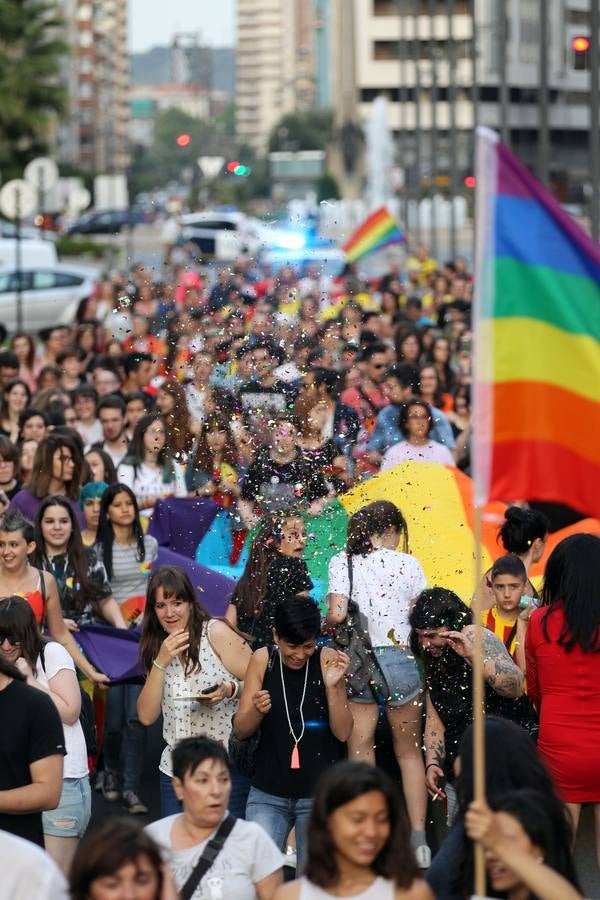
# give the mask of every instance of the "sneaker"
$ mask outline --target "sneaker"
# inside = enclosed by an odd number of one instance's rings
[[[106,800],[111,802],[118,801],[121,797],[121,792],[118,777],[116,772],[105,770],[104,774],[102,790],[103,795]]]
[[[418,866],[422,869],[428,869],[431,864],[431,850],[426,844],[415,847],[415,855]]]
[[[133,790],[128,790],[123,792],[123,803],[127,812],[133,815],[144,815],[148,813],[148,809],[144,803],[140,799]]]
[[[94,784],[94,789],[96,792],[100,792],[103,790],[104,782],[104,770],[100,770],[102,771],[97,772],[95,777]]]

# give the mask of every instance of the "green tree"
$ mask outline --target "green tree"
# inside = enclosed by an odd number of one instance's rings
[[[64,24],[59,15],[56,0],[0,0],[0,170],[3,180],[21,174],[23,167],[29,160],[46,151],[51,127],[56,115],[63,116],[67,111],[67,90],[60,82],[61,61],[69,49],[60,36]]]
[[[269,151],[293,151],[324,150],[333,137],[333,112],[326,110],[308,110],[299,112],[288,113],[281,118],[272,129],[269,142]]]

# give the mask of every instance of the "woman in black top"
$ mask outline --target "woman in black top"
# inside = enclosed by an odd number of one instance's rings
[[[303,517],[299,513],[292,512],[278,516],[265,518],[252,543],[248,560],[244,572],[237,585],[226,616],[229,621],[253,639],[253,649],[272,645],[275,609],[282,600],[293,595],[307,595],[313,586],[307,566],[302,557],[306,541],[306,529]]]
[[[298,869],[302,868],[305,846],[306,827],[316,780],[325,769],[344,756],[344,746],[352,730],[352,718],[347,702],[344,678],[350,661],[345,654],[326,648],[317,648],[316,641],[320,631],[320,612],[310,598],[289,596],[275,610],[274,649],[262,648],[254,654],[248,667],[238,712],[234,718],[234,732],[239,739],[246,739],[260,728],[261,735],[246,813],[247,819],[261,825],[283,851],[291,829],[296,828]]]

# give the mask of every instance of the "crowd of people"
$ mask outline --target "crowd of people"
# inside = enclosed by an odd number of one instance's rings
[[[0,860],[9,876],[0,896],[105,900],[316,900],[324,898],[466,898],[473,893],[473,842],[485,847],[489,895],[517,900],[575,900],[582,895],[571,852],[582,804],[595,804],[600,865],[599,709],[595,678],[600,646],[600,538],[583,533],[564,540],[549,556],[542,592],[530,582],[530,567],[543,557],[550,526],[544,515],[519,502],[508,507],[498,537],[503,551],[476,590],[483,607],[487,802],[474,801],[472,748],[474,623],[469,598],[427,581],[401,510],[389,500],[371,501],[349,517],[345,548],[332,556],[321,596],[305,564],[306,521],[353,486],[408,461],[471,469],[471,277],[462,259],[440,265],[422,248],[377,281],[363,280],[352,265],[337,279],[324,278],[318,269],[267,271],[242,257],[210,283],[203,273],[175,267],[158,280],[141,264],[107,279],[80,306],[73,326],[10,336],[0,354],[0,793]],[[176,565],[156,565],[160,548],[148,525],[158,504],[171,498],[214,501],[227,542],[222,563],[242,568],[222,617],[205,610],[186,570]],[[86,657],[77,631],[97,622],[113,629],[139,628],[140,678],[115,684]],[[149,726],[161,718],[164,744],[157,771],[162,817],[143,828],[134,817],[149,815],[142,784]],[[92,784],[116,813],[98,825],[92,820]],[[382,770],[382,741],[392,750]]]

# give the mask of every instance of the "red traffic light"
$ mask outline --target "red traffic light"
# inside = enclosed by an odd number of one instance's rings
[[[177,136],[176,140],[177,146],[184,148],[189,146],[191,142],[191,137],[188,133],[184,133]]]
[[[465,177],[464,182],[465,187],[469,188],[470,189],[474,189],[476,185],[476,179],[474,175],[470,175]]]
[[[227,171],[232,174],[236,173],[235,172],[235,169],[239,167],[241,163],[237,160],[233,160],[229,162],[228,162],[226,166]]]
[[[589,37],[585,36],[575,36],[572,40],[572,47],[575,52],[580,53],[584,53],[589,51],[591,43]]]

